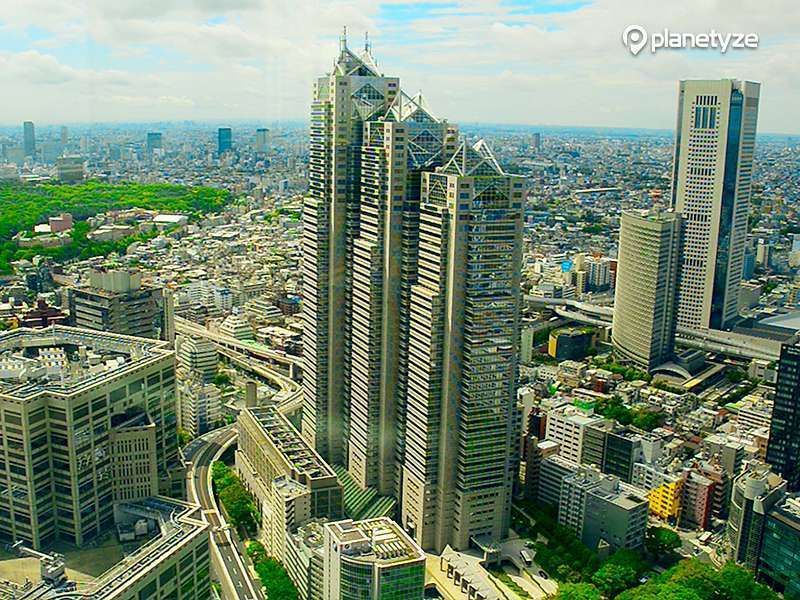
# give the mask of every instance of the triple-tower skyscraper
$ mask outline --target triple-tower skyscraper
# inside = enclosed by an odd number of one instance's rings
[[[506,174],[483,141],[472,144],[458,138],[456,127],[432,114],[422,95],[410,96],[400,90],[399,78],[382,75],[366,43],[363,53],[352,52],[343,37],[333,71],[315,82],[311,119],[309,187],[303,214],[304,402],[302,433],[328,462],[344,465],[358,484],[397,498],[400,523],[425,549],[464,548],[474,539],[498,539],[508,532],[514,459],[516,387],[518,365],[523,198],[523,179]]]

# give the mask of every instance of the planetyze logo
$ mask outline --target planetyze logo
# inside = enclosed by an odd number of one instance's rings
[[[645,28],[639,25],[629,25],[622,33],[622,43],[635,57],[647,46],[653,54],[662,49],[715,49],[724,54],[730,49],[757,49],[759,42],[759,36],[755,33],[742,33],[738,32],[726,33],[719,32],[713,29],[703,33],[685,33],[673,32],[667,29],[650,34]]]

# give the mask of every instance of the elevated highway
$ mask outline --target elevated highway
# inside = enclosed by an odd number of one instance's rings
[[[678,326],[676,333],[676,340],[679,345],[724,354],[738,358],[751,359],[756,358],[771,361],[779,359],[781,342],[777,341],[733,332],[714,330],[696,330]],[[559,317],[580,323],[597,326],[610,326],[613,320],[614,308],[610,306],[593,304],[570,299],[526,296],[525,300],[531,305],[552,309]]]
[[[243,546],[236,532],[232,530],[219,510],[213,495],[210,470],[211,464],[221,456],[225,449],[235,442],[237,434],[232,425],[208,433],[193,441],[184,448],[184,459],[187,465],[187,488],[189,500],[201,506],[203,519],[210,524],[210,539],[212,563],[214,571],[222,586],[222,596],[224,600],[265,600],[260,584],[252,579],[248,565],[248,559],[244,558]]]

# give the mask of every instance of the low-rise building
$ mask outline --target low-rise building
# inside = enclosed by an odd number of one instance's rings
[[[285,558],[287,534],[294,533],[298,527],[316,519],[340,519],[343,515],[342,487],[335,473],[303,439],[291,423],[273,406],[247,408],[241,411],[237,420],[239,439],[236,454],[236,467],[245,485],[255,498],[262,518],[261,534],[268,552],[280,560]]]
[[[328,600],[348,600],[358,598],[379,598],[383,600],[421,600],[424,594],[425,574],[425,553],[402,529],[399,525],[388,517],[359,521],[348,520],[324,524],[324,597]]]

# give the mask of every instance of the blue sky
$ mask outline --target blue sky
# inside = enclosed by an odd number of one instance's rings
[[[596,0],[489,0],[409,2],[262,0],[19,0],[0,3],[0,123],[13,124],[29,118],[42,123],[90,121],[150,121],[176,119],[256,119],[305,118],[314,78],[331,67],[342,26],[347,25],[351,47],[362,47],[364,32],[369,31],[375,57],[386,73],[398,76],[408,92],[423,90],[435,112],[453,121],[661,128],[673,128],[677,79],[733,77],[762,81],[761,131],[800,133],[800,71],[795,66],[800,44],[800,14],[793,0]],[[653,32],[666,28],[680,32],[756,32],[760,37],[760,48],[727,52],[672,50],[632,57],[621,44],[621,31],[632,23]]]

